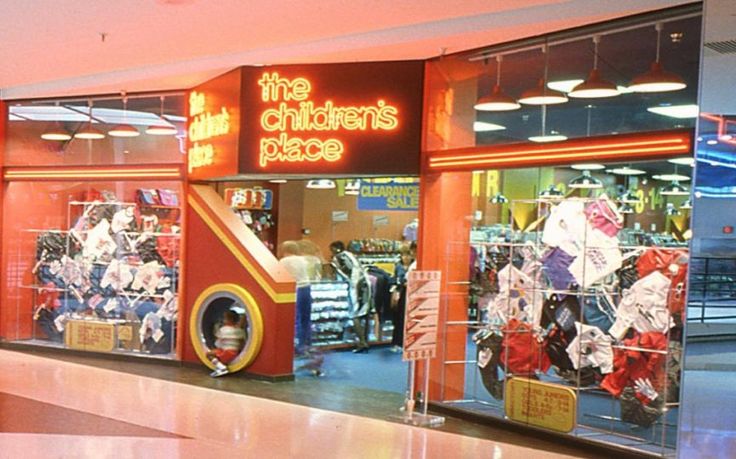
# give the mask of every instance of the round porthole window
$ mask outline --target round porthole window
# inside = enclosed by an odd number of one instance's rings
[[[247,290],[235,284],[216,284],[203,291],[196,299],[190,318],[190,337],[196,353],[202,362],[211,369],[216,368],[208,354],[218,352],[218,335],[221,339],[227,330],[231,330],[227,334],[230,341],[227,346],[231,349],[226,363],[230,372],[236,372],[250,365],[258,355],[262,343],[263,333],[263,320],[259,309],[254,299]],[[237,342],[237,351],[231,350]],[[233,328],[238,330],[233,334]]]

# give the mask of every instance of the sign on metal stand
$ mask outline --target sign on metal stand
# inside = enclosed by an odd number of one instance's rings
[[[410,362],[410,368],[408,386],[408,393],[403,412],[398,418],[404,422],[419,426],[438,426],[444,424],[446,418],[428,414],[428,399],[430,359],[434,358],[436,354],[441,275],[441,271],[409,271],[407,279],[407,285],[405,319],[403,360]],[[424,360],[425,366],[422,397],[423,405],[420,413],[415,409],[416,379],[416,364],[417,360]]]

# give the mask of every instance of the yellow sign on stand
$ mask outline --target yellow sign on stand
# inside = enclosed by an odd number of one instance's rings
[[[506,415],[512,420],[564,433],[572,431],[576,424],[576,394],[574,390],[568,387],[525,378],[514,377],[507,380],[505,391],[505,407]]]
[[[105,352],[111,352],[115,347],[115,325],[107,322],[82,320],[69,320],[66,325],[65,334],[66,345],[70,348],[90,351]]]

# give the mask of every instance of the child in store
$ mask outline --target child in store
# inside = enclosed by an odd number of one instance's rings
[[[216,336],[215,349],[207,352],[207,356],[215,366],[215,370],[209,374],[212,377],[218,377],[229,373],[227,365],[235,359],[243,348],[246,338],[244,328],[243,328],[245,317],[240,317],[238,313],[228,309],[223,313],[223,323],[217,331]]]

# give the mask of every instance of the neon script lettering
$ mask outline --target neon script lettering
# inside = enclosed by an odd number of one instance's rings
[[[193,91],[190,95],[189,99],[190,111],[189,109],[190,120],[188,132],[189,141],[193,143],[188,151],[188,169],[190,173],[197,168],[214,164],[215,156],[214,146],[210,143],[200,144],[200,142],[216,137],[227,135],[230,131],[230,115],[228,111],[225,107],[221,107],[219,113],[214,114],[205,111],[206,99],[204,94]]]
[[[320,161],[335,162],[341,159],[346,150],[344,141],[334,138],[323,139],[312,137],[307,139],[290,136],[287,132],[373,131],[382,130],[389,131],[398,128],[398,109],[382,100],[371,106],[337,106],[330,100],[319,106],[308,100],[312,89],[310,81],[304,78],[289,79],[282,77],[276,72],[265,72],[258,82],[261,89],[261,101],[269,103],[279,103],[274,107],[268,108],[262,112],[260,121],[263,131],[279,134],[272,137],[264,137],[260,139],[259,163],[262,168],[273,162],[315,162]]]

